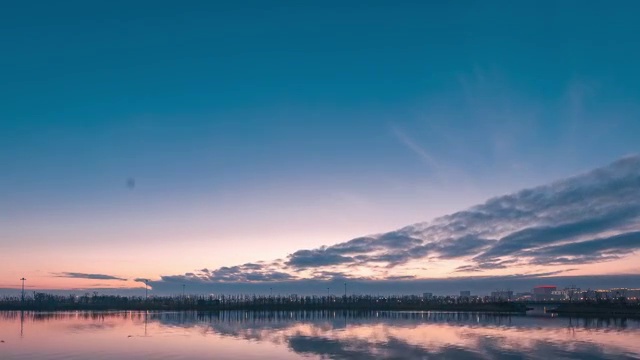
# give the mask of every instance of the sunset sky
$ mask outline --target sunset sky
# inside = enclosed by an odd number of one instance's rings
[[[470,277],[487,280],[544,282],[547,276],[610,276],[636,287],[640,268],[640,180],[640,41],[639,2],[602,3],[577,1],[485,2],[322,1],[252,1],[214,2],[35,1],[6,4],[0,14],[0,289],[18,288],[24,276],[29,289],[141,288],[138,279],[149,278],[154,289],[170,292],[187,283],[192,291],[290,289],[298,285],[326,290],[320,283],[362,282],[361,290],[411,288],[417,281],[466,281]]]

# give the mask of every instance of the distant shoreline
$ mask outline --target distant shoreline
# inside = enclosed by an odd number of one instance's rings
[[[474,299],[470,301],[447,297],[428,299],[412,295],[400,296],[378,297],[369,295],[335,296],[318,297],[312,296],[253,296],[241,295],[203,296],[154,297],[128,297],[96,294],[80,296],[60,296],[42,293],[36,293],[23,299],[18,297],[0,298],[0,311],[194,311],[206,312],[225,311],[381,311],[430,311],[453,312],[476,312],[500,314],[526,314],[528,310],[544,307],[545,313],[563,316],[611,316],[640,317],[640,302],[634,300],[601,301],[551,302],[494,301]],[[535,310],[531,315],[537,315]]]
[[[371,307],[359,306],[346,306],[342,305],[326,307],[320,306],[311,307],[299,306],[165,306],[135,306],[125,307],[101,306],[29,306],[21,307],[0,305],[0,311],[53,312],[85,311],[89,312],[118,311],[189,312],[193,311],[202,312],[237,311],[262,312],[338,311],[361,312],[377,311],[410,312],[423,312],[427,311],[442,312],[481,313],[501,315],[526,315],[532,304],[522,303],[486,303],[484,304],[458,304],[415,306],[375,306]],[[561,317],[599,317],[622,318],[640,318],[640,309],[636,306],[612,306],[608,304],[564,304],[554,308],[547,309],[545,313],[554,314]]]
[[[411,304],[403,305],[392,305],[386,304],[378,306],[366,306],[358,304],[338,304],[334,306],[306,306],[297,304],[285,305],[249,305],[245,304],[233,305],[173,306],[165,306],[153,304],[137,304],[133,306],[111,306],[107,304],[85,305],[78,304],[61,306],[53,305],[45,305],[37,306],[33,304],[22,306],[0,304],[0,311],[119,311],[344,311],[442,311],[465,312],[479,312],[513,314],[521,314],[526,313],[527,308],[524,303],[510,303],[453,304],[428,304],[417,306]]]

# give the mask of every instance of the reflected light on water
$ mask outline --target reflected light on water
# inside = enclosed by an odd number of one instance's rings
[[[224,312],[206,313],[184,312],[84,312],[43,313],[0,312],[0,359],[110,359],[117,358],[140,359],[173,359],[177,358],[200,359],[259,359],[271,358],[278,359],[321,358],[340,359],[399,358],[434,359],[441,358],[529,358],[533,359],[566,358],[619,359],[640,357],[640,322],[632,319],[609,319],[515,316],[468,313],[340,312]]]

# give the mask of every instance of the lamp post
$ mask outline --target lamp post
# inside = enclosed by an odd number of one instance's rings
[[[145,301],[147,301],[148,297],[148,281],[149,281],[148,279],[144,279],[145,285]]]
[[[182,284],[182,297],[185,298],[185,284]]]
[[[22,286],[21,301],[24,306],[25,296],[25,289],[24,291],[25,285],[24,285],[26,280],[24,277],[20,279],[22,282]]]

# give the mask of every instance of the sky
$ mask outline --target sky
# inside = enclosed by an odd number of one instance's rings
[[[621,276],[622,286],[637,269],[637,205],[628,199],[639,199],[638,162],[640,123],[640,26],[635,17],[640,5],[629,0],[607,4],[575,1],[495,2],[331,1],[322,2],[256,1],[210,2],[30,1],[5,5],[0,18],[0,288],[17,288],[25,276],[28,289],[141,288],[136,279],[152,279],[154,288],[169,291],[182,283],[206,292],[237,284],[237,289],[266,289],[276,283],[315,288],[317,282],[362,281],[362,290],[391,289],[402,281],[404,292],[419,287],[414,281],[461,281],[472,276],[499,282],[515,275],[535,280],[545,276]],[[601,239],[619,245],[566,248],[557,246]],[[361,239],[368,248],[345,253],[351,239]],[[558,231],[531,239],[517,235],[544,229]],[[547,197],[545,202],[533,204],[522,189]],[[495,217],[487,225],[468,215],[480,212]],[[516,240],[508,252],[496,244],[512,235]],[[526,260],[513,266],[516,256]]]

